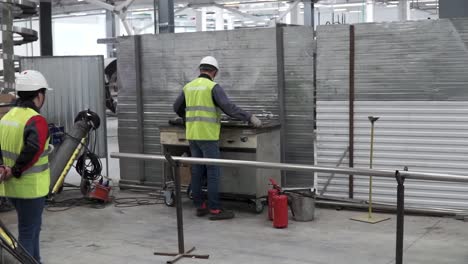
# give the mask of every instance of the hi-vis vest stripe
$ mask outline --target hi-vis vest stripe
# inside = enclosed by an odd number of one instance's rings
[[[186,138],[189,140],[219,140],[220,128],[220,121],[221,113],[214,103],[212,96],[212,91],[216,84],[216,83],[206,78],[197,78],[184,87],[184,92],[186,104]]]
[[[50,173],[48,157],[49,152],[46,148],[50,139],[47,139],[44,147],[45,151],[41,155],[37,162],[30,168],[23,172],[19,179],[13,177],[7,181],[0,184],[0,196],[16,198],[37,198],[46,196],[49,192],[50,178]],[[0,144],[4,165],[12,167],[15,163],[24,146],[24,129],[29,119],[40,114],[29,108],[25,108],[15,107],[8,112],[0,121]]]

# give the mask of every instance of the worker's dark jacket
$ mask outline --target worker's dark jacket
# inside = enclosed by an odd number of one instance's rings
[[[213,100],[216,106],[220,108],[225,114],[231,117],[244,121],[249,121],[251,117],[251,114],[243,110],[230,101],[227,95],[222,87],[217,83],[212,90],[212,94]],[[181,117],[185,117],[185,113],[186,105],[184,93],[183,90],[176,100],[173,106],[174,111]],[[202,74],[198,77],[206,78],[211,80],[210,75]]]

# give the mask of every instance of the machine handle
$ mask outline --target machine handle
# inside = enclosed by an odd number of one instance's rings
[[[236,141],[232,139],[228,139],[230,140],[227,140],[227,143],[231,144],[235,142]]]

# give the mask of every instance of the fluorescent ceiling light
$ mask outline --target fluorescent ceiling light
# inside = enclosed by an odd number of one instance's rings
[[[342,9],[335,9],[332,11],[336,12],[345,11],[348,9],[344,8]]]
[[[388,1],[389,4],[397,4],[400,2],[398,1]]]
[[[436,6],[439,4],[437,3],[427,3],[424,5],[429,6]]]
[[[349,11],[349,13],[361,13],[361,11],[359,10],[351,10],[353,11]]]
[[[248,24],[254,23],[254,21],[250,20],[246,20],[248,21],[244,21],[243,23]]]
[[[388,5],[385,7],[390,8],[397,7],[397,5]]]

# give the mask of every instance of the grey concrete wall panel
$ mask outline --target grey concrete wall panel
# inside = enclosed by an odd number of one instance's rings
[[[468,17],[468,1],[464,0],[439,0],[439,18],[453,18]]]
[[[313,36],[313,29],[309,27],[284,27],[284,34],[285,82],[285,102],[286,142],[285,146],[286,150],[286,162],[291,163],[309,164],[314,165],[313,141],[314,135],[314,93],[313,82],[314,78],[313,57],[315,46],[315,42]],[[289,186],[313,186],[313,173],[295,172],[287,172],[285,184]]]
[[[97,113],[101,119],[101,125],[97,132],[97,140],[96,153],[102,157],[106,157],[107,153],[106,122],[105,96],[104,85],[104,65],[102,56],[66,56],[64,57],[25,57],[21,58],[21,68],[37,70],[44,74],[49,84],[54,90],[47,93],[47,98],[44,106],[41,112],[47,119],[49,123],[54,123],[59,126],[64,126],[66,131],[70,131],[73,126],[76,115],[81,111],[89,109]]]
[[[356,31],[355,43],[356,47],[355,76],[356,100],[467,100],[468,96],[465,92],[468,81],[468,54],[466,33],[468,28],[468,19],[449,20],[443,19],[413,22],[369,23],[355,25]],[[323,100],[344,100],[348,99],[349,55],[349,26],[344,25],[318,26],[318,64],[317,71],[318,99]]]

